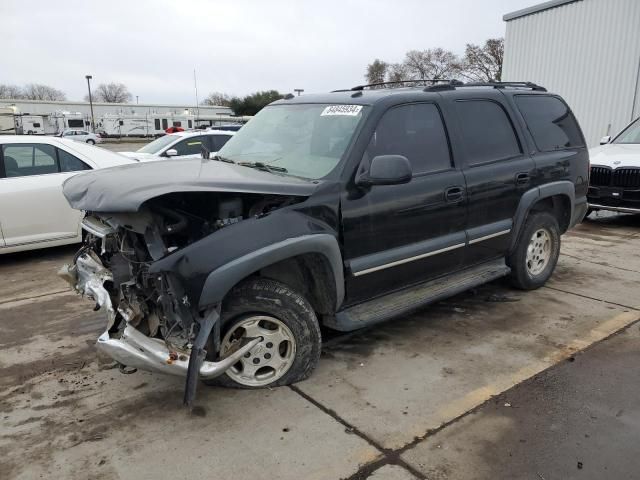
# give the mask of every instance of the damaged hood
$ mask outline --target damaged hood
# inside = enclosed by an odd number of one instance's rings
[[[69,203],[74,209],[98,212],[135,212],[147,200],[166,194],[178,192],[223,192],[254,193],[301,196],[309,196],[319,187],[319,182],[265,172],[251,168],[211,160],[195,159],[183,159],[141,163],[93,171],[71,177],[63,183],[63,192]]]

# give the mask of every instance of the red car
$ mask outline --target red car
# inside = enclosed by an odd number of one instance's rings
[[[173,126],[168,128],[164,131],[168,134],[180,132],[182,132],[185,130],[181,127],[177,126]]]

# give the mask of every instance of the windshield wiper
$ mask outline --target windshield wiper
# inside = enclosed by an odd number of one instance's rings
[[[286,173],[287,169],[283,167],[270,165],[260,162],[239,162],[236,164],[256,169],[269,172],[275,172]]]
[[[211,158],[214,160],[219,161],[227,163],[235,164],[236,162],[231,159],[218,155],[216,155]]]

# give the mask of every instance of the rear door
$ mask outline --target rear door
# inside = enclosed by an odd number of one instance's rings
[[[469,245],[466,251],[465,264],[471,265],[502,256],[506,253],[509,247],[514,216],[522,194],[532,187],[536,173],[535,164],[524,147],[524,139],[518,123],[512,118],[505,97],[498,91],[485,91],[481,96],[471,91],[458,91],[457,95],[448,97],[450,110],[456,117],[458,139],[464,150],[464,174],[467,188],[468,208],[467,236]]]
[[[0,222],[6,246],[12,246],[80,236],[79,224],[82,213],[71,208],[62,194],[62,184],[65,179],[73,175],[76,170],[89,168],[86,164],[68,153],[59,153],[55,147],[51,145],[36,143],[32,144],[26,143],[17,144],[11,143],[2,146],[2,168],[3,176],[0,180]]]
[[[384,113],[371,137],[363,159],[364,164],[377,155],[403,155],[410,160],[414,176],[408,184],[370,187],[366,189],[354,188],[345,192],[341,202],[345,256],[349,272],[347,279],[347,305],[459,270],[464,261],[466,206],[463,172],[453,163],[447,132],[437,103],[421,102],[391,107]]]

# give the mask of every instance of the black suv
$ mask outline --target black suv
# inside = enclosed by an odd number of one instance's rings
[[[186,376],[185,402],[192,401],[198,378],[223,385],[249,388],[289,384],[306,378],[317,364],[321,348],[321,324],[345,332],[380,322],[502,276],[509,276],[516,288],[537,289],[551,276],[559,256],[560,236],[582,219],[587,209],[588,155],[580,128],[564,100],[531,83],[462,84],[451,82],[424,87],[382,88],[357,87],[350,90],[280,100],[263,109],[212,158],[142,163],[77,175],[66,182],[63,190],[72,207],[88,211],[82,226],[87,233],[83,247],[61,273],[80,292],[89,296],[106,312],[109,323],[97,346],[124,366]]]

